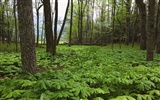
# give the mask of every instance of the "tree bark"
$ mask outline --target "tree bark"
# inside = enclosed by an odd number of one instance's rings
[[[146,50],[146,38],[147,40],[146,33],[146,4],[142,1],[144,0],[135,0],[136,3],[139,9],[140,15],[141,21],[140,19],[141,23],[141,29],[140,27],[141,31],[140,44],[140,49],[142,50]]]
[[[50,0],[43,0],[44,9],[45,21],[45,28],[46,42],[46,51],[51,53],[53,55],[55,54],[54,50],[55,52],[54,48],[55,49],[53,45],[54,45],[53,36],[52,24],[51,17],[51,13]]]
[[[157,10],[158,17],[157,15],[158,19],[157,17],[158,21],[158,24],[157,29],[158,27],[157,32],[157,38],[156,49],[156,53],[159,53],[160,55],[160,0],[159,0],[158,5],[158,12]]]
[[[33,17],[32,4],[32,0],[17,0],[18,6],[18,10],[19,26],[20,37],[21,53],[22,65],[22,69],[26,72],[32,73],[33,74],[37,72],[36,58],[35,43],[34,28]]]
[[[149,61],[153,61],[153,52],[155,45],[154,46],[155,42],[155,37],[154,39],[155,35],[154,28],[154,24],[155,20],[154,22],[155,14],[155,0],[149,0],[148,13],[148,25],[147,40],[147,55],[146,60]]]

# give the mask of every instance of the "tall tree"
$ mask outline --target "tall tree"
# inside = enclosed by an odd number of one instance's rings
[[[53,38],[52,22],[51,19],[51,13],[50,0],[43,0],[44,9],[45,21],[45,29],[46,43],[46,51],[49,52],[54,55],[55,53],[55,49],[53,45],[54,45]]]
[[[91,19],[92,17],[91,24],[91,28],[90,41],[90,46],[92,43],[92,38],[94,31],[94,12],[95,4],[95,0],[92,0],[91,4],[92,6],[92,10]]]
[[[54,56],[56,54],[56,50],[57,40],[57,31],[58,17],[58,0],[55,0],[55,15],[54,28],[54,52],[53,50]]]
[[[81,24],[82,20],[81,22],[82,18],[82,14],[81,16],[82,12],[81,14],[82,10],[82,5],[81,0],[78,0],[78,40],[79,44],[82,44],[82,31],[81,33],[82,29]]]
[[[13,13],[14,11],[14,18],[15,30],[15,40],[16,48],[16,52],[18,52],[18,35],[17,26],[17,22],[16,9],[16,0],[14,0],[13,11],[14,9]]]
[[[38,48],[39,44],[39,11],[43,4],[40,4],[40,1],[35,0],[35,5],[37,18],[37,41],[36,45]]]
[[[73,16],[73,0],[71,0],[71,10],[70,23],[70,27],[69,40],[69,46],[71,46],[71,41],[72,29]]]
[[[5,33],[4,35],[5,31],[4,24],[5,24],[4,17],[4,3],[3,5],[1,0],[1,9],[2,7],[1,16],[1,31],[2,43],[4,43],[5,39]]]
[[[155,37],[154,39],[155,35],[154,28],[154,24],[155,20],[154,22],[155,14],[155,0],[149,0],[148,11],[148,25],[147,29],[148,27],[147,36],[147,55],[146,60],[149,61],[153,61],[153,52],[155,45]]]
[[[158,9],[157,13],[158,17],[157,15],[158,19],[157,17],[158,21],[158,25],[157,28],[158,26],[157,33],[157,37],[156,50],[157,53],[160,53],[160,0],[158,2]]]
[[[131,4],[131,0],[126,0],[125,4],[126,2],[126,41],[125,42],[127,46],[129,44],[130,30],[130,12]]]
[[[21,51],[22,67],[22,69],[26,72],[32,73],[33,74],[37,72],[36,58],[35,43],[34,28],[33,17],[32,4],[32,0],[17,0],[18,6],[18,10],[19,26],[20,37]]]
[[[112,31],[111,42],[112,46],[111,44],[112,52],[113,50],[114,39],[115,27],[115,10],[116,4],[116,0],[113,0],[112,5]]]
[[[141,32],[140,43],[140,49],[142,50],[146,50],[146,4],[142,1],[144,0],[135,0],[136,3],[139,9],[140,16],[141,28],[140,27]]]

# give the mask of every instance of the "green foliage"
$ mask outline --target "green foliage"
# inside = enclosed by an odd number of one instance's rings
[[[14,43],[9,43],[9,44],[5,42],[6,43],[2,43],[0,40],[0,52],[15,52],[16,50],[16,44]],[[20,50],[20,44],[18,44],[18,50]]]
[[[40,68],[45,68],[46,71],[38,73],[34,75],[27,74],[23,74],[20,65],[21,67],[20,57],[19,53],[0,53],[1,58],[0,63],[0,95],[0,99],[32,100],[36,99],[45,100],[99,100],[158,100],[160,97],[160,70],[159,68],[160,64],[159,60],[158,60],[160,56],[156,54],[154,62],[145,62],[145,51],[141,51],[135,48],[124,47],[120,51],[116,46],[114,51],[110,51],[110,47],[102,47],[94,46],[90,47],[86,46],[74,46],[69,48],[65,46],[58,46],[58,54],[54,57],[47,53],[46,54],[44,49],[37,49],[37,63]],[[17,64],[14,63],[17,62]]]

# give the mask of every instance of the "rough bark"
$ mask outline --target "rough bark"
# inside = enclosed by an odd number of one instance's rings
[[[157,38],[156,49],[156,53],[160,53],[160,0],[159,0],[158,5],[158,12],[157,10],[158,17],[157,15],[158,19],[157,17],[158,21],[158,24],[157,29],[158,27],[157,32]]]
[[[22,65],[22,69],[26,72],[32,73],[33,74],[37,72],[36,58],[35,45],[34,27],[33,18],[32,4],[32,0],[17,0],[18,6],[18,10],[19,26],[20,37],[21,53]]]
[[[45,29],[46,43],[46,52],[49,52],[54,55],[55,54],[54,49],[55,49],[53,45],[54,45],[53,38],[52,22],[51,19],[51,13],[50,0],[43,0],[44,9],[45,21]]]
[[[140,27],[141,31],[140,44],[140,49],[142,50],[146,50],[146,4],[142,1],[144,0],[135,0],[136,3],[139,9],[140,15],[140,17],[141,21],[140,19],[141,23],[141,29]]]
[[[154,46],[155,42],[155,38],[154,25],[154,21],[155,15],[154,17],[155,13],[155,0],[149,0],[148,13],[148,25],[147,29],[148,27],[147,38],[147,55],[146,60],[149,61],[153,61],[153,52],[155,45]]]

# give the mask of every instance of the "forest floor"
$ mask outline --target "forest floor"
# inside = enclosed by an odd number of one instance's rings
[[[137,46],[133,48],[131,46],[127,46],[123,45],[121,49],[116,44],[112,52],[111,46],[75,46],[69,47],[65,45],[62,45],[57,47],[57,55],[53,56],[50,54],[45,52],[45,48],[36,48],[37,60],[37,64],[40,72],[34,75],[28,74],[23,74],[21,67],[21,62],[20,53],[10,52],[0,52],[0,99],[4,100],[8,99],[19,100],[31,100],[35,99],[44,100],[160,100],[160,55],[154,53],[154,61],[150,62],[146,62],[146,51],[139,50],[139,47]]]

